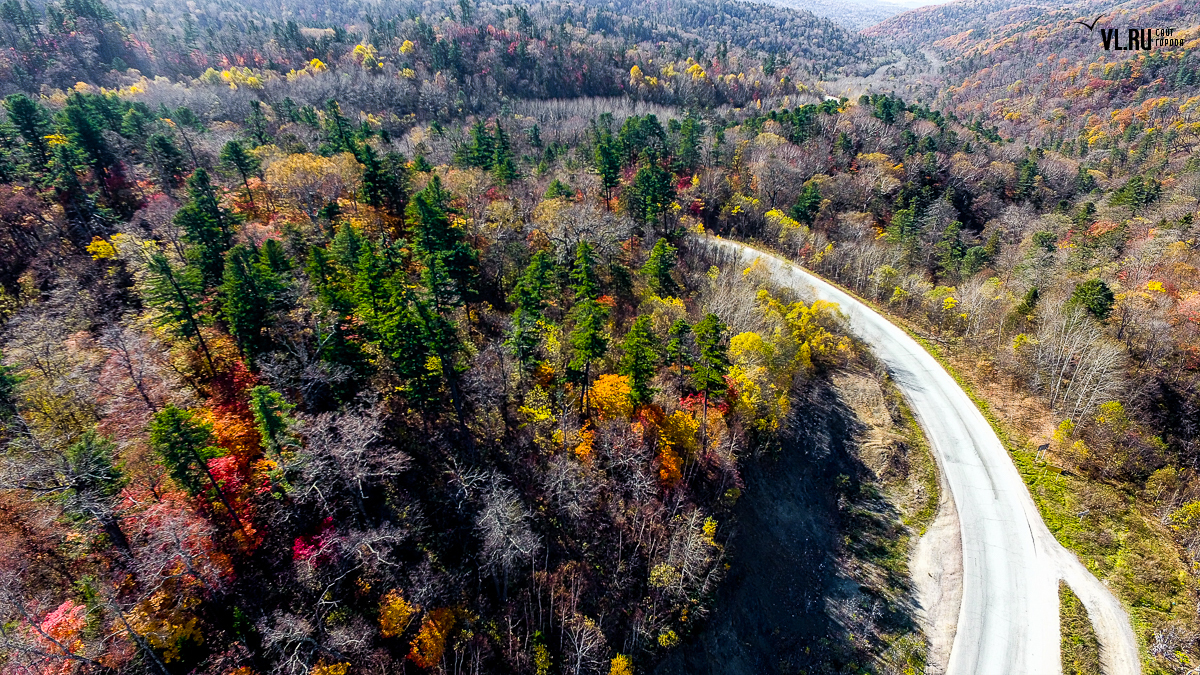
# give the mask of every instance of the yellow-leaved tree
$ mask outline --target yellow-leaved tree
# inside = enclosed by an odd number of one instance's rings
[[[836,303],[816,301],[810,305],[799,301],[790,303],[779,300],[765,290],[759,290],[757,302],[771,331],[766,336],[753,332],[745,332],[733,337],[730,342],[729,352],[732,363],[729,374],[736,384],[737,402],[754,422],[755,428],[765,432],[777,431],[790,406],[788,395],[795,377],[807,377],[817,370],[843,362],[851,354],[852,344],[847,337],[838,334],[839,313]]]

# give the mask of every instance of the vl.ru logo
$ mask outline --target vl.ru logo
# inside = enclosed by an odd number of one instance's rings
[[[1102,45],[1105,50],[1123,51],[1128,50],[1150,50],[1156,47],[1182,47],[1184,43],[1183,38],[1174,38],[1175,28],[1151,28],[1145,29],[1131,28],[1126,31],[1124,44],[1122,44],[1120,28],[1100,28]],[[1100,14],[1089,24],[1081,20],[1074,21],[1092,31],[1104,15]]]

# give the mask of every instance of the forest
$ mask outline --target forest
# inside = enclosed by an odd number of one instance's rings
[[[860,33],[807,12],[738,2],[371,3],[6,1],[0,7],[0,532],[0,669],[45,675],[102,672],[340,675],[361,672],[639,673],[689,645],[715,607],[748,465],[789,452],[805,409],[831,379],[872,367],[828,303],[807,303],[710,253],[705,237],[734,237],[782,253],[872,302],[936,348],[1007,421],[1012,451],[1049,526],[1130,609],[1148,672],[1186,673],[1200,656],[1197,569],[1200,558],[1200,222],[1200,61],[1195,11],[1173,3],[1136,2],[1107,21],[1169,23],[1179,27],[1183,48],[1107,53],[1055,14],[1014,14],[1005,3],[966,1],[910,12]],[[908,38],[929,31],[943,67],[902,82],[872,75],[899,58],[919,58]],[[827,672],[904,672],[880,655],[898,636],[848,646]],[[850,77],[871,83],[860,96],[835,95]]]

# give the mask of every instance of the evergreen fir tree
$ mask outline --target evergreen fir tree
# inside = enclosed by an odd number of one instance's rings
[[[659,342],[652,330],[649,316],[640,316],[633,324],[622,343],[622,355],[618,368],[619,374],[630,377],[630,400],[635,409],[651,402],[655,391],[649,384],[656,372],[656,366],[659,359]]]
[[[265,331],[273,322],[273,314],[284,287],[275,272],[259,258],[255,251],[245,245],[238,245],[227,253],[224,269],[224,278],[221,286],[222,314],[243,355],[252,362],[266,347]]]
[[[673,297],[678,291],[678,286],[671,275],[676,263],[676,248],[669,244],[665,238],[660,238],[655,244],[646,262],[641,271],[646,276],[648,285],[658,295],[662,297]]]

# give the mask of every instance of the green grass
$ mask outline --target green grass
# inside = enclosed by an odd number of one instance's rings
[[[1100,645],[1086,610],[1082,603],[1066,584],[1060,581],[1059,586],[1060,612],[1060,625],[1062,645],[1062,670],[1064,675],[1100,675]]]

